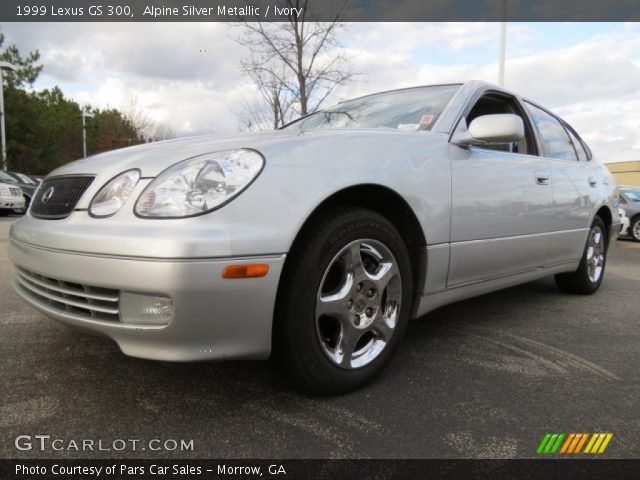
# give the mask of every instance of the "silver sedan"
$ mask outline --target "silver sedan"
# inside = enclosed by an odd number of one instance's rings
[[[603,280],[608,249],[620,229],[615,180],[571,126],[541,106],[491,84],[475,82],[411,88],[365,96],[306,116],[275,132],[178,139],[109,152],[62,166],[43,181],[26,216],[12,225],[9,254],[16,266],[15,288],[20,296],[51,319],[113,338],[126,355],[165,361],[194,361],[216,359],[264,359],[275,353],[305,388],[337,392],[361,387],[383,369],[402,337],[409,319],[456,301],[553,274],[564,292],[594,294]]]

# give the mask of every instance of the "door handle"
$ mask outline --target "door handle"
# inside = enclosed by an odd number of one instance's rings
[[[542,185],[548,185],[549,183],[550,177],[548,172],[544,171],[536,171],[535,174],[535,179],[537,184]]]
[[[595,187],[597,184],[597,180],[595,177],[591,176],[588,177],[588,182],[590,187]]]

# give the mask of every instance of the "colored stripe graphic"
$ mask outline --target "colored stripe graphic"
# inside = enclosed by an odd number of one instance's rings
[[[603,453],[608,445],[613,435],[614,434],[608,433],[600,433],[596,434],[593,434],[592,438],[589,443],[588,447],[584,453],[599,454]]]
[[[613,434],[611,433],[606,434],[606,435],[605,439],[601,445],[600,448],[597,453],[600,454],[604,453],[604,452],[607,447],[613,436]]]
[[[591,453],[592,448],[595,443],[596,439],[597,441],[598,434],[593,434],[585,450],[585,453]]]
[[[559,434],[557,439],[554,445],[550,451],[550,453],[556,453],[558,450],[560,446],[563,439],[564,439],[565,435],[566,434],[562,433],[560,434]]]
[[[564,433],[547,433],[539,445],[537,449],[537,454],[553,454],[557,452],[566,434]]]
[[[562,454],[566,453],[573,440],[575,436],[574,432],[573,434],[572,432],[567,438],[560,452]]]
[[[612,433],[568,433],[546,433],[536,450],[538,454],[553,454],[557,453],[564,454],[578,454],[582,453],[589,454],[602,454],[606,449],[613,436]]]
[[[580,453],[583,447],[583,446],[587,439],[589,435],[588,433],[583,433],[580,441],[576,447],[575,451],[573,452],[576,454]]]
[[[543,451],[552,434],[548,433],[547,433],[539,445],[537,449],[537,453],[539,454],[543,453]]]
[[[575,453],[574,452],[574,451],[578,443],[581,439],[582,438],[582,434],[575,434],[574,439],[572,443],[567,452],[569,454]]]

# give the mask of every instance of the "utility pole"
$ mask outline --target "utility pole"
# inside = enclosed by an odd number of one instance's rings
[[[92,114],[88,113],[84,111],[82,111],[82,120],[83,142],[83,155],[85,159],[87,157],[86,140],[86,125],[85,120],[88,116],[88,118],[92,118],[95,116]]]
[[[499,85],[504,86],[505,61],[506,45],[507,18],[507,0],[502,0],[501,17],[502,17],[501,28],[500,40],[499,73]]]
[[[0,61],[0,130],[1,144],[2,166],[3,170],[7,169],[6,143],[5,122],[4,102],[3,81],[3,70],[15,71],[18,69],[8,62]]]

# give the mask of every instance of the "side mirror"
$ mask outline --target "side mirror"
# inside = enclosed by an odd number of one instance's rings
[[[452,143],[462,146],[493,144],[502,144],[521,141],[524,137],[524,125],[522,119],[518,116],[514,114],[491,114],[478,117],[473,120],[469,126],[467,132],[455,133],[452,139]]]

